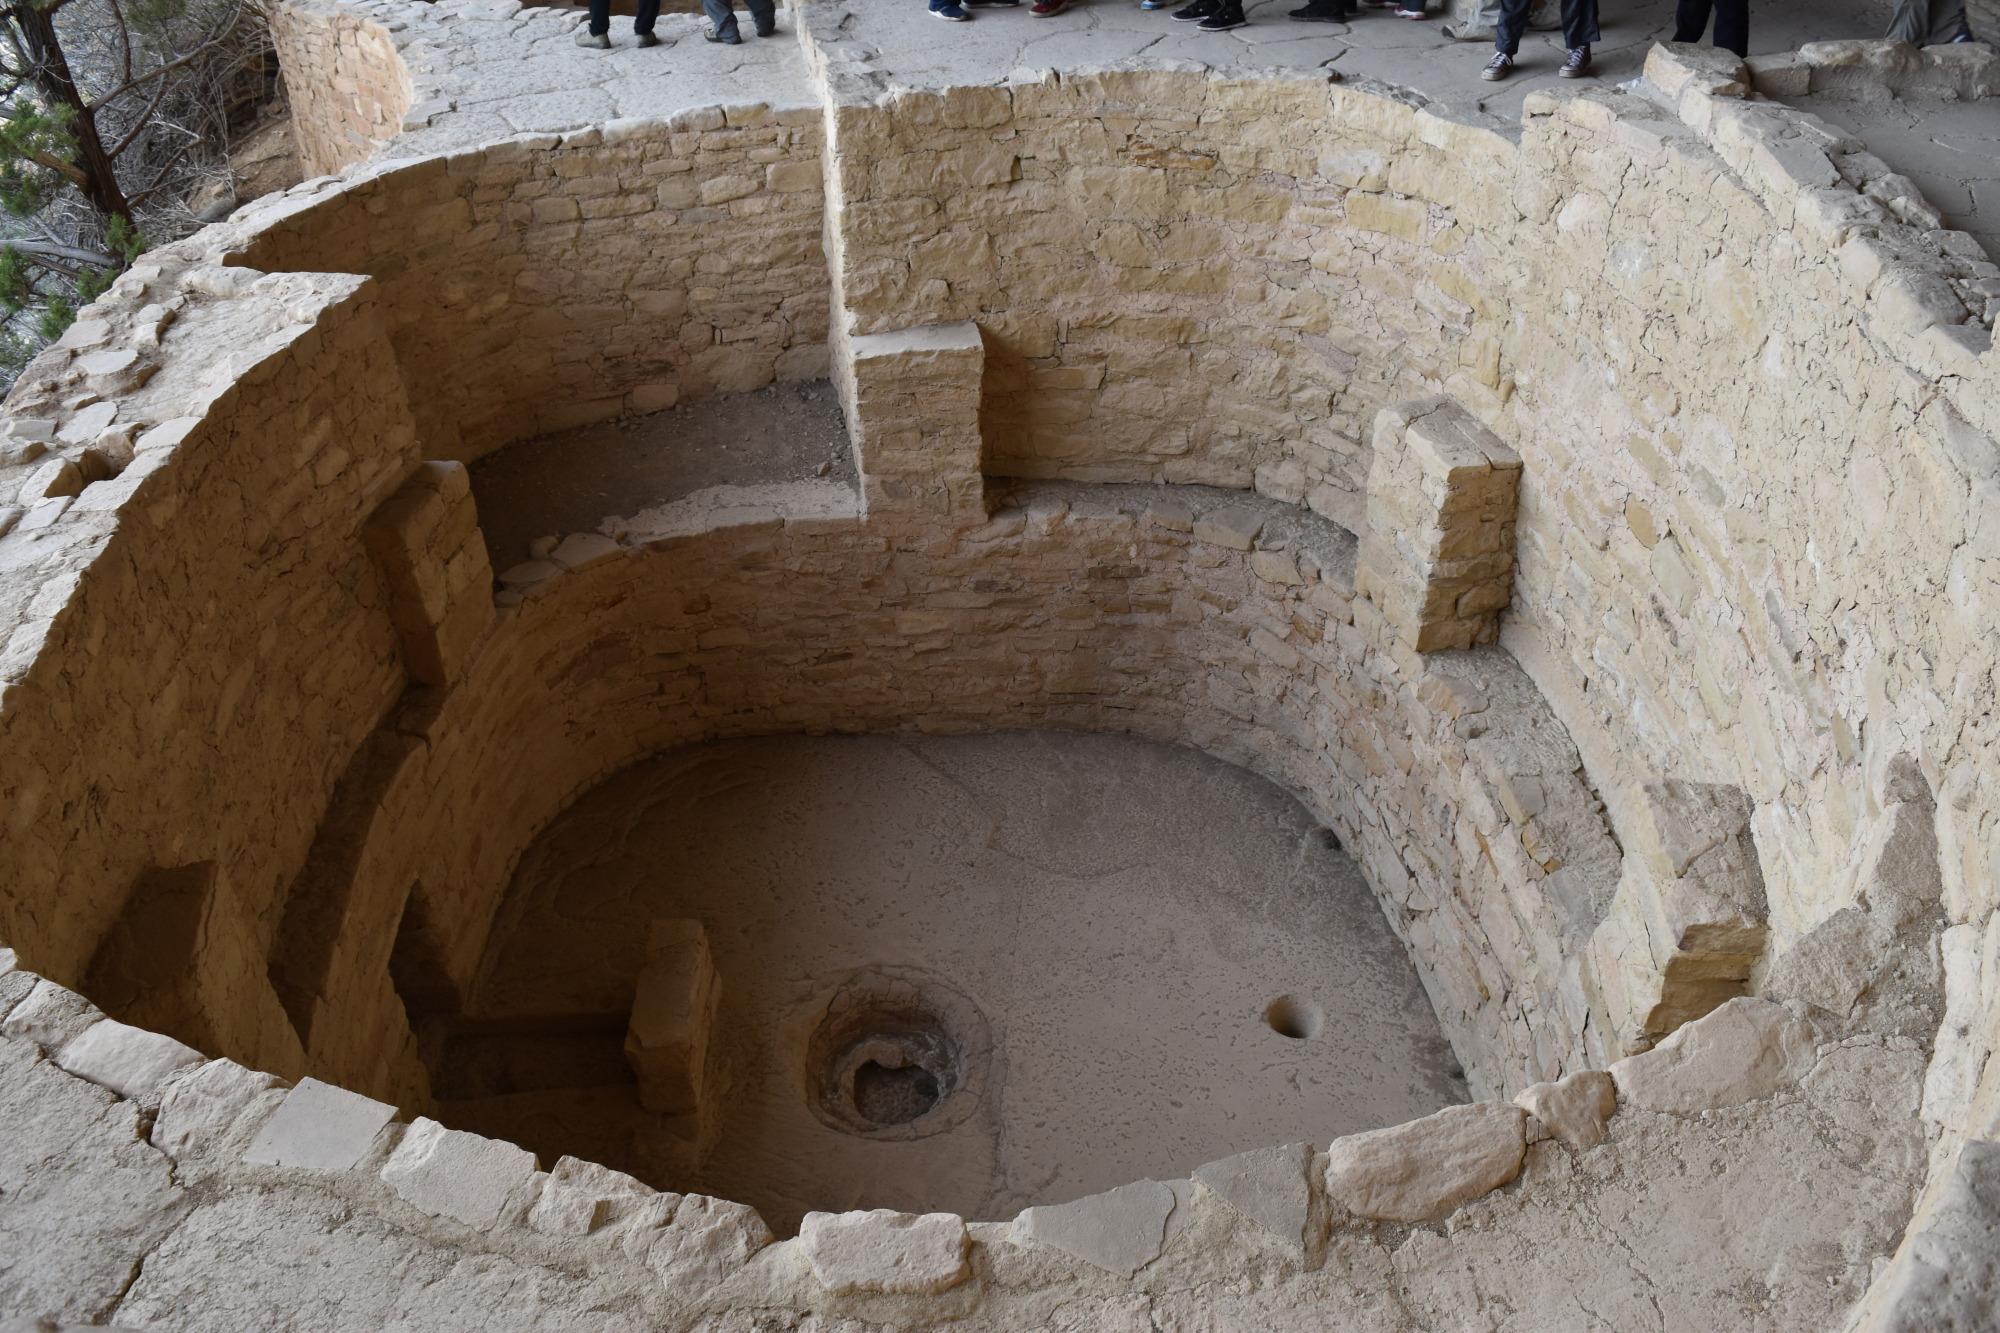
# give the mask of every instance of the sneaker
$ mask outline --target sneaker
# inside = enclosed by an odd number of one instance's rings
[[[1361,0],[1367,7],[1381,9],[1396,8],[1401,0]]]
[[[612,43],[608,34],[594,34],[586,30],[576,35],[575,44],[580,47],[588,49],[607,50],[612,49]]]
[[[1312,0],[1304,8],[1289,11],[1288,16],[1292,21],[1309,22],[1346,22],[1350,18],[1344,3],[1327,3],[1327,0]]]
[[[1190,4],[1172,13],[1171,18],[1174,22],[1192,23],[1199,22],[1212,16],[1221,8],[1221,0],[1193,0]]]
[[[1570,48],[1565,62],[1558,72],[1562,78],[1578,78],[1588,76],[1591,72],[1591,50],[1587,47]]]
[[[1429,17],[1428,12],[1422,9],[1410,9],[1398,7],[1395,12],[1395,16],[1402,19],[1417,21],[1424,21]]]
[[[734,27],[724,30],[704,29],[704,37],[707,42],[732,45],[741,44],[740,32]]]
[[[1483,80],[1496,82],[1505,79],[1513,70],[1515,62],[1514,57],[1505,53],[1497,52],[1483,68],[1480,75]]]
[[[1060,14],[1068,8],[1071,0],[1035,0],[1030,9],[1030,13],[1035,16],[1047,17]]]
[[[1203,32],[1222,32],[1245,26],[1247,22],[1240,1],[1236,3],[1229,3],[1222,6],[1211,16],[1200,21],[1197,25],[1197,30]]]
[[[661,40],[654,32],[636,33],[636,45],[641,48],[653,48],[661,45]]]
[[[956,0],[931,0],[929,11],[932,17],[947,21],[958,22],[968,21],[970,17]]]

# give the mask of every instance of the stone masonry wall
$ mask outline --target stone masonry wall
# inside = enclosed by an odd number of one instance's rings
[[[841,286],[848,331],[859,335],[970,318],[986,334],[988,361],[983,420],[989,474],[1097,481],[1165,481],[1251,488],[1357,525],[1373,413],[1386,402],[1442,389],[1483,407],[1496,404],[1501,317],[1496,259],[1504,250],[1506,142],[1311,75],[1226,80],[1186,70],[1111,71],[940,92],[886,91],[879,76],[848,71],[834,28],[824,32],[802,11],[829,74],[833,188],[841,199]]]
[[[292,99],[292,128],[301,161],[309,175],[335,172],[363,160],[399,133],[415,99],[409,72],[398,55],[391,32],[383,24],[341,5],[302,0],[267,7],[272,43],[291,87],[315,89],[315,95]]]
[[[0,854],[0,932],[33,943],[36,960],[54,974],[81,978],[119,919],[146,910],[163,877],[184,867],[212,867],[179,958],[152,957],[160,971],[192,977],[211,1044],[279,1069],[299,1071],[303,1054],[264,974],[279,906],[312,841],[345,758],[376,725],[404,685],[384,593],[359,541],[359,524],[415,463],[415,438],[370,283],[358,277],[260,274],[202,263],[170,250],[137,266],[24,375],[11,396],[0,488],[49,494],[28,510],[0,509],[0,579],[5,590],[4,706],[0,706],[0,797],[8,823]],[[377,1060],[398,1058],[393,1038]]]
[[[700,109],[668,125],[528,137],[421,162],[366,169],[347,182],[315,182],[239,214],[250,238],[233,260],[255,268],[343,271],[377,275],[384,309],[430,458],[467,460],[514,439],[701,396],[826,375],[827,272],[820,248],[819,115],[751,106]]]

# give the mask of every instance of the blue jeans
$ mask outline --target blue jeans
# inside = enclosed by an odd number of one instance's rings
[[[716,33],[725,33],[737,30],[738,25],[729,0],[702,0],[702,7]],[[775,0],[744,0],[756,27],[760,31],[768,30],[775,22]]]
[[[1593,45],[1600,39],[1598,24],[1598,8],[1596,0],[1562,0],[1562,25],[1565,47],[1571,49]],[[1502,0],[1496,31],[1496,46],[1499,51],[1510,56],[1516,55],[1531,5],[1531,0]]]

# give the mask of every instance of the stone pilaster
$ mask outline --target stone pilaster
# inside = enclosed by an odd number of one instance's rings
[[[1367,492],[1367,523],[1357,567],[1357,591],[1375,604],[1391,637],[1405,649],[1422,652],[1471,647],[1497,638],[1498,616],[1511,599],[1517,485],[1521,469],[1520,457],[1454,401],[1438,396],[1391,405],[1376,415]]]
[[[455,680],[493,618],[492,573],[465,467],[460,463],[426,462],[371,518],[363,530],[365,542],[390,591],[392,615],[411,677],[425,684],[446,685]]]
[[[984,518],[979,410],[985,353],[979,328],[969,321],[852,337],[849,341],[850,419],[867,510],[911,510],[981,522]]]

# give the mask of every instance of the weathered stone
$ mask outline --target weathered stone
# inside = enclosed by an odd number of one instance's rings
[[[1233,550],[1249,551],[1263,527],[1265,519],[1260,511],[1243,506],[1232,506],[1204,513],[1194,520],[1192,531],[1197,540]]]
[[[720,1283],[775,1239],[759,1214],[749,1206],[699,1195],[663,1196],[673,1202],[672,1218],[655,1232],[643,1252],[645,1263],[670,1287],[688,1286],[697,1289]]]
[[[1973,1139],[1962,1145],[1936,1201],[1917,1220],[1888,1270],[1873,1317],[1856,1325],[1873,1333],[1935,1333],[1940,1330],[1989,1329],[2000,1306],[2000,1143]]]
[[[396,1194],[419,1209],[478,1228],[490,1227],[497,1221],[506,1202],[538,1170],[534,1155],[512,1144],[446,1128],[435,1121],[421,1117],[410,1125],[380,1173],[383,1180]]]
[[[1025,1241],[1054,1248],[1108,1271],[1128,1277],[1157,1259],[1164,1248],[1167,1223],[1177,1204],[1171,1187],[1149,1179],[1062,1205],[1030,1207],[1014,1221],[1014,1232]]]
[[[1338,1139],[1329,1148],[1326,1175],[1328,1193],[1337,1204],[1360,1216],[1407,1223],[1431,1221],[1515,1178],[1525,1155],[1525,1113],[1518,1107],[1487,1103],[1448,1108],[1422,1120]]]
[[[701,922],[691,919],[663,919],[652,923],[624,1046],[626,1058],[638,1078],[640,1102],[650,1110],[665,1114],[685,1114],[701,1108],[709,1038],[721,992]]]
[[[1254,1150],[1201,1166],[1194,1171],[1193,1180],[1210,1190],[1242,1216],[1260,1225],[1296,1252],[1303,1254],[1308,1242],[1311,1190],[1307,1173],[1312,1154],[1311,1144],[1300,1143]]]
[[[1607,1122],[1616,1109],[1617,1093],[1614,1079],[1603,1071],[1581,1071],[1556,1082],[1542,1082],[1530,1086],[1515,1098],[1515,1102],[1547,1130],[1577,1149],[1591,1148],[1605,1142]]]
[[[840,1295],[874,1294],[917,1295],[939,1293],[961,1283],[970,1274],[967,1233],[963,1219],[951,1213],[931,1213],[920,1216],[881,1209],[837,1214],[808,1212],[799,1236],[817,1279],[829,1290]]]
[[[93,1024],[61,1048],[54,1058],[67,1071],[105,1087],[123,1097],[155,1106],[169,1077],[177,1070],[202,1061],[201,1053],[172,1039],[107,1018]]]
[[[242,1159],[250,1164],[333,1172],[345,1171],[358,1164],[395,1113],[396,1108],[308,1077],[292,1088],[249,1146]]]
[[[620,1207],[650,1197],[654,1192],[634,1177],[566,1155],[558,1160],[529,1214],[530,1227],[550,1235],[586,1235],[613,1219]]]
[[[1615,1062],[1607,1071],[1616,1082],[1619,1103],[1654,1111],[1688,1114],[1760,1100],[1799,1080],[1814,1064],[1816,1033],[1782,1004],[1743,996],[1682,1027],[1653,1050]]]
[[[275,1108],[275,1091],[281,1084],[273,1077],[225,1059],[209,1061],[174,1078],[167,1086],[149,1140],[185,1166],[186,1159],[216,1155],[233,1148],[232,1161],[244,1145],[237,1141],[252,1131],[248,1124],[253,1108]]]
[[[105,1017],[85,999],[45,979],[36,979],[32,989],[0,1021],[0,1035],[35,1042],[52,1054],[59,1053],[63,1047]]]

